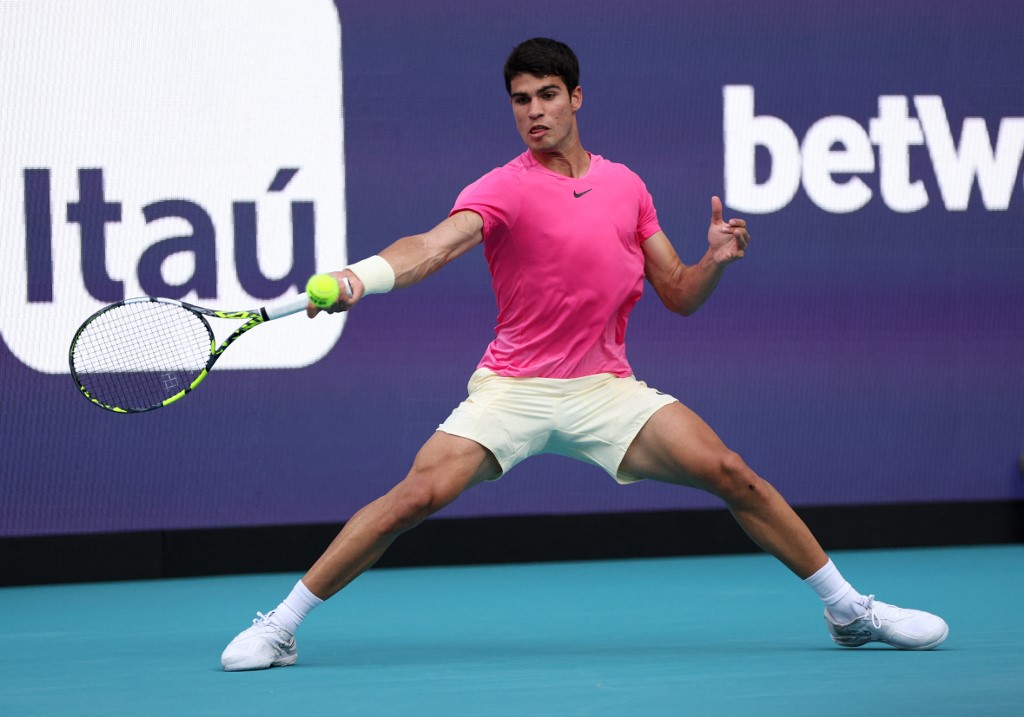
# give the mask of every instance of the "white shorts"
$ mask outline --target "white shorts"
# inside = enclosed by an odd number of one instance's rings
[[[618,471],[621,461],[639,431],[657,410],[676,401],[674,397],[658,392],[632,376],[622,378],[607,373],[571,379],[502,377],[483,367],[473,374],[468,385],[469,395],[438,428],[442,432],[474,440],[491,451],[505,473],[529,456],[545,453],[563,455],[599,466],[620,483],[631,483],[640,479]]]

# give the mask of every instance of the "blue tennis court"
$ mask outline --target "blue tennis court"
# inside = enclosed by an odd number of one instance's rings
[[[440,715],[861,715],[865,714],[1018,715],[1024,712],[1024,628],[1016,617],[1024,587],[1024,545],[985,547],[839,552],[832,556],[854,585],[893,603],[934,611],[948,620],[952,631],[945,645],[932,652],[900,652],[884,646],[845,649],[834,646],[826,635],[817,598],[769,556],[753,555],[495,566],[386,569],[371,571],[309,618],[298,634],[298,665],[251,673],[221,673],[219,652],[258,610],[268,611],[299,577],[288,574],[0,589],[5,655],[0,673],[0,715],[279,715],[283,714]]]

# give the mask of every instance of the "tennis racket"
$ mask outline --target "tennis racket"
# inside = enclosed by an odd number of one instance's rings
[[[87,319],[74,335],[69,352],[71,375],[83,396],[97,406],[116,413],[140,413],[170,405],[195,389],[204,379],[225,350],[242,335],[265,322],[300,312],[307,307],[308,296],[304,293],[255,310],[245,311],[218,311],[171,299],[154,297],[132,298],[106,306]],[[218,346],[207,317],[240,320],[244,322]]]

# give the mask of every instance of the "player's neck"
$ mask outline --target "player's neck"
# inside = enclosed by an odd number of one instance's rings
[[[591,156],[577,141],[571,149],[545,152],[531,149],[531,153],[539,164],[552,171],[567,177],[578,178],[584,176],[590,168]]]

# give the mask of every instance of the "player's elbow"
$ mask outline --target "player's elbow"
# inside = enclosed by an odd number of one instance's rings
[[[690,297],[683,295],[672,296],[664,295],[661,297],[663,303],[668,310],[683,317],[688,317],[695,313],[703,303],[694,300]]]
[[[704,304],[703,299],[698,301],[688,301],[677,313],[685,317],[691,316],[697,312]]]
[[[670,271],[654,272],[648,272],[647,277],[664,305],[669,311],[682,316],[689,316],[698,310],[703,302],[693,289],[692,282],[688,281],[687,267],[678,261]]]

